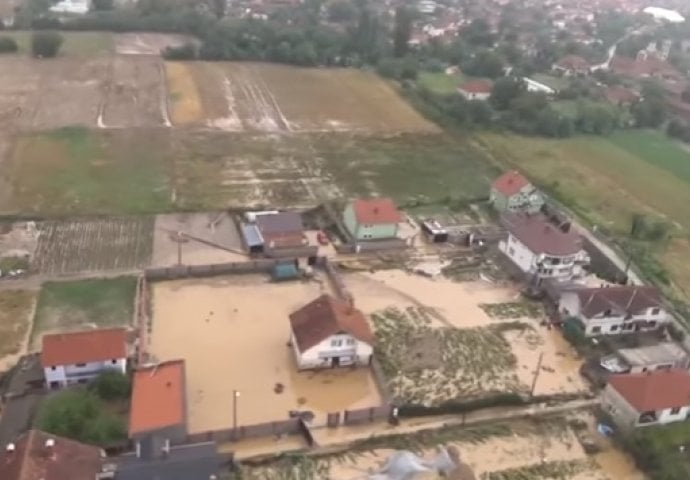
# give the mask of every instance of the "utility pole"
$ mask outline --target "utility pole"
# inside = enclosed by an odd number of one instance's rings
[[[540,354],[538,359],[536,371],[535,371],[531,388],[530,397],[534,397],[534,394],[538,377],[540,373],[544,354],[543,350]]]
[[[237,400],[240,396],[240,392],[237,390],[233,390],[233,440],[237,441],[238,440],[237,433]]]

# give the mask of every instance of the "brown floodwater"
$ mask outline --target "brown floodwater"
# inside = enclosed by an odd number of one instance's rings
[[[195,432],[233,427],[233,390],[240,392],[237,401],[238,425],[244,425],[287,419],[290,410],[309,410],[315,414],[314,425],[324,424],[327,413],[379,405],[381,400],[369,369],[341,369],[316,372],[297,373],[291,348],[287,344],[290,333],[288,314],[325,292],[325,283],[311,282],[271,283],[262,275],[238,276],[153,283],[153,326],[150,349],[158,361],[180,358],[186,359],[189,430]]]

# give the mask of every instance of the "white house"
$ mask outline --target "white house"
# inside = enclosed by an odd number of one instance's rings
[[[662,324],[667,323],[670,319],[662,304],[660,293],[655,287],[643,286],[612,286],[599,288],[586,288],[564,291],[559,300],[559,311],[561,318],[565,319],[574,317],[579,320],[586,336],[591,336],[628,333],[658,329]]]
[[[690,411],[690,376],[686,370],[672,369],[645,373],[612,375],[601,395],[601,405],[603,410],[611,415],[618,427],[624,429],[663,424],[686,420]]]
[[[525,77],[521,78],[525,83],[526,87],[529,92],[543,93],[547,95],[553,95],[557,92],[555,89],[547,85],[532,79]]]
[[[490,202],[497,211],[502,213],[507,212],[514,212],[535,213],[539,212],[544,204],[544,198],[540,191],[525,177],[516,170],[506,172],[496,179],[492,184],[490,192]]]
[[[110,369],[126,373],[127,361],[127,350],[126,331],[120,328],[45,335],[42,340],[42,349],[41,358],[47,387],[51,389],[60,388],[76,383],[85,383],[97,376],[103,371]]]
[[[661,342],[661,343],[633,348],[629,348],[619,349],[616,353],[629,368],[629,373],[643,373],[648,371],[665,370],[676,368],[687,370],[690,366],[690,355],[681,345],[674,342]]]
[[[582,247],[580,235],[570,230],[564,231],[551,224],[543,214],[528,215],[519,213],[512,213],[503,216],[502,221],[508,232],[507,239],[499,242],[499,249],[525,274],[534,278],[538,284],[545,279],[555,279],[559,281],[569,281],[584,274],[583,267],[589,263],[589,256]]]
[[[363,313],[347,303],[325,294],[290,315],[291,332],[290,341],[299,370],[347,366],[370,365],[373,353],[374,336]]]

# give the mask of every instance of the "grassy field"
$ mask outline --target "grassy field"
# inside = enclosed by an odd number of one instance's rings
[[[443,72],[434,73],[432,72],[420,72],[418,79],[418,83],[422,86],[433,92],[441,94],[451,94],[456,92],[459,85],[465,81],[465,77],[461,74],[457,74],[449,75]]]
[[[634,214],[641,213],[663,219],[674,227],[672,241],[663,254],[664,265],[671,273],[674,280],[686,290],[690,285],[690,267],[683,259],[690,255],[690,245],[687,238],[690,227],[690,210],[686,207],[690,202],[690,155],[674,142],[655,132],[639,131],[619,132],[610,137],[578,137],[562,140],[555,140],[483,133],[478,138],[496,160],[516,167],[527,173],[538,185],[555,194],[570,207],[593,224],[598,224],[619,235],[627,235]]]
[[[104,32],[60,32],[64,39],[60,51],[60,55],[80,57],[86,57],[97,56],[114,51],[114,43],[112,34]],[[10,36],[17,41],[21,53],[26,54],[30,54],[31,32],[27,31],[7,31],[0,32],[0,36]]]
[[[18,139],[8,165],[12,198],[11,204],[0,209],[50,214],[89,213],[147,212],[164,210],[168,207],[171,195],[167,182],[162,149],[166,149],[168,136],[163,132],[120,131],[96,132],[81,128],[69,127],[46,133],[27,134]]]
[[[400,202],[418,199],[475,198],[487,195],[489,182],[498,173],[481,152],[462,140],[445,135],[400,135],[389,137],[371,137],[344,132],[278,136],[228,132],[179,130],[173,135],[163,130],[92,130],[69,128],[46,133],[30,134],[19,137],[8,163],[6,179],[12,191],[9,205],[0,205],[0,211],[48,214],[84,213],[132,213],[169,211],[174,209],[193,210],[256,206],[310,206],[328,198],[377,194],[389,196]]]
[[[6,290],[0,292],[0,370],[2,370],[2,360],[5,356],[17,354],[21,349],[23,341],[29,329],[31,321],[30,316],[36,296],[34,292],[26,291]]]
[[[136,287],[136,277],[120,277],[111,279],[86,280],[63,282],[46,282],[39,295],[31,338],[31,342],[35,347],[39,346],[42,335],[46,333],[128,325],[132,321],[134,299]]]

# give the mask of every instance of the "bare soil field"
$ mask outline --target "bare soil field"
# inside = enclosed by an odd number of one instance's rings
[[[228,131],[268,132],[319,132],[348,131],[369,133],[438,132],[438,127],[426,120],[400,97],[390,85],[376,75],[352,69],[307,69],[275,64],[251,63],[193,62],[195,63],[168,63],[168,74],[172,78],[171,97],[173,105],[173,118],[178,118],[181,124],[202,124]]]
[[[243,251],[242,241],[237,228],[229,214],[225,212],[210,212],[212,213],[164,214],[156,216],[153,243],[153,249],[152,266],[171,266],[179,263],[187,265],[199,265],[248,260]]]
[[[137,217],[112,217],[101,219],[85,219],[46,221],[39,224],[40,235],[36,252],[32,265],[32,271],[47,275],[58,275],[87,272],[142,269],[148,266],[152,258],[154,218],[149,216]]]
[[[104,84],[105,98],[97,123],[100,128],[119,128],[145,126],[171,126],[167,111],[167,98],[165,74],[162,62],[159,58],[148,56],[113,56],[107,83]]]
[[[150,351],[158,361],[183,357],[186,361],[189,431],[196,432],[232,427],[232,391],[238,389],[238,424],[243,425],[286,419],[290,410],[307,410],[315,413],[314,425],[325,425],[325,414],[346,409],[380,405],[381,400],[369,369],[339,369],[317,372],[297,373],[291,348],[287,344],[290,333],[288,314],[325,292],[325,282],[299,282],[273,283],[261,275],[237,276],[152,283],[153,318]]]
[[[13,365],[19,357],[25,351],[36,301],[36,292],[15,290],[2,290],[0,294],[0,373]]]
[[[542,315],[535,309],[529,309],[516,302],[520,292],[514,287],[501,287],[481,281],[458,283],[441,277],[433,279],[396,270],[385,270],[372,273],[347,274],[344,278],[360,309],[372,316],[380,343],[381,360],[393,390],[400,396],[414,402],[431,405],[453,398],[481,397],[501,391],[525,392],[531,386],[540,353],[544,355],[534,394],[548,394],[585,392],[587,388],[579,373],[581,362],[574,351],[557,331],[549,330],[539,325]],[[408,363],[409,352],[414,352],[414,361]]]
[[[149,33],[123,33],[114,35],[115,52],[122,55],[160,55],[161,51],[168,47],[173,47],[182,45],[193,40],[193,38],[188,36],[175,34]]]
[[[124,276],[118,278],[44,283],[39,295],[31,335],[30,345],[33,350],[40,350],[42,335],[48,333],[63,332],[132,325],[137,278]]]

